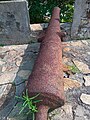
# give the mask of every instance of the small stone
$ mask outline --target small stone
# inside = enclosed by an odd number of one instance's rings
[[[62,107],[63,111],[67,114],[73,115],[72,114],[72,106],[68,103],[67,103],[63,106]]]
[[[79,116],[81,117],[76,116],[75,119],[76,120],[87,120],[89,119],[84,119],[86,118]]]
[[[74,63],[77,67],[83,74],[87,74],[90,73],[90,71],[89,66],[84,63],[77,60],[73,60]]]
[[[68,58],[64,56],[63,59],[63,63],[67,63],[72,60],[69,59],[71,58]]]
[[[18,76],[23,78],[24,79],[28,79],[29,75],[30,75],[31,71],[27,70],[21,70],[18,72]]]
[[[76,81],[78,80],[73,80],[68,78],[64,78],[64,90],[67,91],[68,89],[77,88],[81,86],[80,82]]]
[[[0,60],[0,65],[4,65],[6,63],[4,61]]]
[[[69,70],[68,66],[65,64],[63,64],[63,71],[66,72]]]
[[[87,52],[88,55],[90,55],[90,52]]]
[[[90,95],[82,93],[80,97],[81,101],[86,104],[90,105]]]
[[[21,45],[15,45],[7,46],[7,48],[6,49],[18,51],[19,50],[25,50],[27,48],[28,44],[25,44]],[[6,46],[5,45],[5,47],[6,47]]]
[[[51,117],[51,120],[73,120],[72,106],[71,105],[66,103],[62,108],[61,106],[61,110],[58,110],[59,109],[58,107],[57,111],[55,109]],[[55,111],[56,111],[56,112],[55,113]]]
[[[23,58],[21,57],[20,57],[16,59],[16,65],[19,67],[21,63]]]
[[[83,84],[86,86],[90,86],[90,76],[84,76],[85,83]]]
[[[69,47],[65,47],[63,50],[63,52],[67,52],[71,50]]]
[[[86,40],[82,40],[82,43],[86,45],[88,45],[88,41]]]
[[[0,85],[8,83],[12,83],[14,80],[16,76],[16,74],[12,71],[13,72],[9,72],[3,73],[0,77]]]
[[[0,107],[3,105],[6,100],[7,99],[11,99],[11,97],[13,97],[15,93],[15,86],[12,86],[12,84],[6,84],[8,85],[4,85],[0,86]]]
[[[82,116],[83,118],[84,114],[84,108],[82,106],[78,105],[76,109],[77,110],[74,110],[76,116]]]
[[[4,66],[2,68],[2,72],[5,72],[7,68],[8,67]]]
[[[0,58],[3,59],[5,55],[6,54],[0,54]]]
[[[15,50],[11,50],[10,52],[9,50],[9,55],[12,56],[16,56],[17,52]]]
[[[81,41],[74,41],[76,42],[71,41],[70,45],[74,46],[75,48],[75,46],[78,47],[76,46],[81,47],[83,45]]]
[[[32,31],[41,30],[43,29],[41,25],[42,24],[31,24],[30,27]]]

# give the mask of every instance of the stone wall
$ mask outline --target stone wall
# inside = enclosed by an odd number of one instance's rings
[[[90,0],[76,0],[75,3],[75,7],[73,21],[71,31],[71,37],[75,39],[80,38],[84,38],[85,39],[90,38]]]
[[[0,2],[0,44],[17,44],[28,43],[30,40],[30,25],[29,21],[30,21],[29,19],[28,8],[26,0],[21,0],[23,1],[6,1]]]

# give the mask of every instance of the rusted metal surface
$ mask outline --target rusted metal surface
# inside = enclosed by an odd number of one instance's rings
[[[38,38],[38,42],[42,42],[42,41],[45,37],[47,30],[48,29],[45,29],[39,33]],[[66,32],[62,32],[58,33],[58,34],[61,39],[61,41],[63,41],[63,37],[67,36],[66,35]]]
[[[59,19],[60,9],[57,7],[55,7],[53,11],[51,19],[47,30],[46,31],[44,39],[42,39],[42,40],[38,56],[35,62],[34,67],[31,74],[29,78],[28,86],[28,92],[30,97],[35,95],[39,93],[40,93],[39,97],[36,99],[40,99],[43,100],[39,103],[37,105],[39,109],[39,111],[36,115],[36,120],[46,120],[47,114],[45,111],[47,111],[48,111],[49,108],[54,109],[63,105],[64,103],[64,94],[63,77],[62,60],[62,47],[60,35],[60,26]],[[49,106],[46,109],[46,110],[44,106]],[[41,107],[42,105],[43,105],[43,107]]]
[[[38,108],[39,113],[38,111],[36,114],[36,119],[34,120],[47,120],[48,118],[47,114],[49,107],[44,105],[40,105]]]

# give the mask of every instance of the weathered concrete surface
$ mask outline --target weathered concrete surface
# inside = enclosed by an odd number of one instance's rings
[[[77,39],[78,37],[78,39],[82,38],[87,39],[85,38],[90,38],[90,17],[89,19],[90,11],[90,0],[75,0],[75,6],[73,20],[71,31],[71,36],[73,39]]]
[[[30,42],[30,32],[29,19],[28,8],[26,0],[22,0],[24,1],[8,1],[0,2],[0,44],[17,44],[26,43]]]

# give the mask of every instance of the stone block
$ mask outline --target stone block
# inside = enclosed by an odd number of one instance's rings
[[[89,1],[87,0],[75,0],[75,7],[74,12],[73,21],[71,29],[71,38],[74,39],[83,39],[81,38],[85,39],[89,39],[90,37],[90,21],[89,23],[90,19],[90,0]]]
[[[30,42],[30,30],[29,19],[29,15],[28,8],[26,0],[22,0],[24,1],[4,1],[0,2],[0,44],[19,44],[26,43]]]

